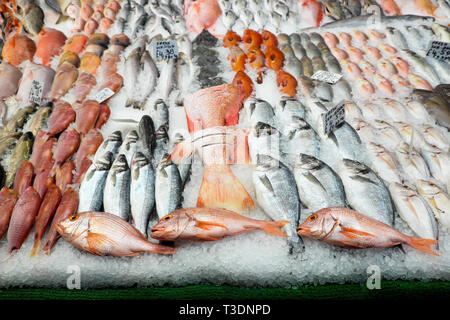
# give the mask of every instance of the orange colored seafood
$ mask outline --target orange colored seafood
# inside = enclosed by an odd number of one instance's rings
[[[96,122],[95,127],[97,129],[101,129],[103,126],[108,120],[111,113],[111,111],[108,105],[104,104],[101,104],[100,106],[100,110],[98,118]]]
[[[16,34],[7,40],[4,44],[2,51],[2,58],[11,64],[16,66],[27,60],[32,60],[34,55],[36,51],[36,46],[33,40],[28,37],[24,35],[20,35]]]
[[[90,52],[85,52],[87,53],[84,53],[81,59],[80,70],[82,72],[87,72],[95,75],[99,66],[100,66],[101,62],[101,60],[99,56],[95,54]]]
[[[244,232],[251,230],[261,230],[269,234],[285,237],[288,236],[280,229],[289,221],[275,221],[257,220],[249,218],[229,210],[217,208],[185,208],[176,210],[163,218],[152,228],[151,237],[158,240],[165,241],[216,241],[228,236],[232,236]]]
[[[30,186],[22,193],[17,202],[12,213],[9,225],[7,237],[8,243],[8,252],[11,253],[15,250],[20,249],[30,232],[36,215],[40,207],[41,199],[38,193]]]
[[[56,138],[50,138],[49,140],[47,136],[41,138],[48,140],[40,146],[35,144],[33,148],[33,155],[36,147],[37,148],[36,153],[36,157],[32,158],[34,169],[35,175],[42,171],[52,166],[53,149],[56,143]]]
[[[198,0],[194,1],[185,1],[184,13],[188,29],[198,34],[200,33],[205,29],[211,30],[214,25],[219,17],[221,16],[222,12],[218,3],[217,0]]]
[[[113,23],[114,23],[112,19],[107,17],[104,17],[100,20],[99,25],[99,31],[102,33],[106,33]]]
[[[12,213],[18,198],[15,191],[5,187],[0,190],[0,240],[3,238],[8,229],[11,216]]]
[[[265,57],[263,53],[260,49],[256,48],[250,48],[247,53],[248,61],[249,65],[257,72],[257,83],[262,83],[263,81],[263,72],[262,70],[265,66]]]
[[[54,154],[55,166],[59,166],[72,156],[78,149],[81,140],[80,135],[74,128],[68,128],[59,136],[55,150]]]
[[[229,48],[231,48],[238,45],[241,41],[241,37],[236,33],[231,30],[229,30],[225,35],[223,39],[223,43],[224,47]]]
[[[244,92],[237,86],[230,84],[224,84],[217,86],[211,87],[200,90],[185,99],[184,103],[184,107],[186,115],[189,132],[194,132],[205,128],[228,125],[237,125],[239,118],[239,111],[242,106],[244,96]]]
[[[75,82],[78,77],[78,69],[70,63],[66,61],[61,64],[58,68],[54,77],[54,80],[50,92],[50,96],[53,101],[56,101],[63,97],[71,88]]]
[[[277,85],[281,93],[290,97],[294,97],[295,96],[297,92],[296,87],[297,89],[297,80],[290,74],[284,71],[280,70],[278,71],[277,72],[277,80],[276,78]]]
[[[329,48],[336,48],[336,47],[339,43],[339,39],[337,38],[335,34],[327,32],[323,36],[323,38],[325,42]]]
[[[75,100],[77,103],[81,103],[86,97],[90,92],[95,85],[97,84],[96,79],[91,73],[83,71],[79,76],[75,84],[74,88],[75,96]]]
[[[84,160],[95,154],[96,151],[103,141],[103,137],[101,133],[96,129],[91,129],[83,138],[81,142],[75,157],[75,162],[74,160],[76,171],[79,171]]]
[[[99,24],[92,16],[86,23],[84,27],[84,33],[88,36],[94,33],[98,27],[99,25]]]
[[[263,30],[261,34],[263,46],[264,46],[266,50],[271,47],[278,47],[278,40],[276,36],[274,34],[267,30]]]
[[[51,58],[58,55],[61,51],[61,49],[67,39],[65,35],[61,32],[55,29],[49,28],[43,28],[40,32],[37,37],[37,45],[36,56],[41,59],[43,66],[49,66]]]
[[[284,54],[277,48],[273,47],[269,47],[265,52],[266,62],[267,67],[270,69],[277,71],[281,69],[283,67],[284,63]]]
[[[230,49],[230,53],[228,55],[228,59],[230,62],[232,69],[237,72],[238,71],[244,71],[245,69],[245,64],[247,59],[247,55],[239,47],[235,46]]]
[[[251,79],[245,72],[241,71],[238,71],[233,79],[233,80],[232,84],[237,87],[240,88],[241,92],[243,92],[244,96],[244,100],[246,100],[250,95],[254,89],[254,87],[253,83]]]
[[[378,2],[383,9],[388,15],[400,15],[402,14],[400,9],[394,0],[382,0]]]
[[[70,51],[78,55],[83,51],[85,47],[88,40],[88,36],[81,34],[77,34],[79,35],[75,35],[68,39],[68,40],[64,48],[64,51]]]
[[[250,48],[259,48],[262,42],[262,36],[256,31],[250,29],[246,29],[243,34],[242,41],[245,50],[247,50]]]
[[[34,244],[30,256],[34,256],[38,252],[42,239],[49,224],[60,202],[61,198],[61,191],[55,184],[51,184],[48,189],[43,199],[41,204],[37,215],[35,220],[34,237]]]
[[[120,74],[116,73],[112,73],[100,87],[97,92],[101,92],[103,89],[107,88],[116,93],[119,91],[123,84],[123,78]],[[106,102],[114,96],[114,95],[104,101],[102,102]]]
[[[405,235],[385,224],[381,222],[344,207],[332,207],[319,210],[310,216],[297,228],[299,236],[323,241],[338,246],[358,249],[378,247],[378,248],[394,246],[400,244],[406,244],[418,250],[435,255],[439,255],[430,248],[437,243],[437,240],[429,239],[420,239]]]

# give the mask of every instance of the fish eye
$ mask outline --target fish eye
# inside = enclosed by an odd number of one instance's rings
[[[74,221],[78,219],[78,215],[73,215],[69,217],[69,219],[70,221]]]
[[[310,221],[315,221],[317,218],[317,214],[315,214],[311,215],[308,219]]]
[[[170,214],[165,216],[162,218],[162,220],[167,221],[171,219],[172,219],[173,216]]]

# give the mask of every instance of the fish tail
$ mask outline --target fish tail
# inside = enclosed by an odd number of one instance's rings
[[[411,237],[408,237],[407,244],[416,249],[424,252],[438,256],[440,255],[430,248],[434,245],[437,244],[438,240],[428,239],[423,239]]]
[[[240,211],[238,210],[255,207],[252,199],[245,188],[236,177],[228,166],[206,166],[204,172],[197,203],[197,207],[217,207]]]
[[[281,230],[282,227],[286,225],[289,221],[263,221],[260,229],[269,234],[275,235],[283,237],[289,237],[286,233]]]
[[[166,255],[174,254],[175,252],[175,248],[172,246],[168,246],[159,244],[155,244],[150,242],[148,242],[148,244],[144,250],[146,252],[156,253],[163,254],[168,254]]]
[[[32,257],[36,255],[39,250],[41,242],[41,239],[35,239],[34,244],[32,250],[30,254],[30,257]]]

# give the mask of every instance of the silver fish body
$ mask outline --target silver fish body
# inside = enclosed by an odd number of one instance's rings
[[[275,115],[273,107],[265,100],[249,97],[244,104],[244,108],[246,112],[247,118],[249,121],[252,128],[256,123],[261,122],[266,123],[273,126],[274,122]]]
[[[117,153],[120,154],[124,154],[126,158],[128,163],[131,164],[131,160],[134,154],[138,148],[138,144],[139,136],[136,130],[131,130],[126,136],[121,145]]]
[[[127,162],[125,155],[119,154],[113,163],[108,173],[105,184],[103,196],[104,211],[114,214],[127,221],[128,221],[130,214],[130,183],[131,181],[130,168]]]
[[[156,169],[155,182],[156,189],[155,187],[156,210],[159,218],[163,217],[175,210],[181,208],[182,200],[182,182],[178,168],[172,161],[167,162],[165,156]]]
[[[261,154],[271,156],[272,158],[281,160],[280,139],[280,132],[269,124],[262,122],[258,122],[253,126],[251,131],[248,137],[248,143],[251,163],[255,165],[257,164],[257,156]]]
[[[121,145],[123,141],[121,131],[115,131],[105,139],[96,151],[93,162],[95,163],[98,160],[104,156],[107,152],[111,152],[114,158],[116,156]]]

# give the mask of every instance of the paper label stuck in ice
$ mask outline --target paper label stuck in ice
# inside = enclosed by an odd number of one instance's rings
[[[327,135],[331,132],[338,126],[345,121],[345,101],[341,101],[341,102],[327,112],[327,113],[323,114],[323,125],[324,133]]]
[[[40,105],[42,101],[43,89],[43,83],[36,80],[32,80],[31,87],[29,95],[29,101],[37,104]]]
[[[334,84],[338,81],[343,77],[343,75],[322,70],[318,70],[320,71],[315,72],[311,78],[315,80],[316,80],[329,83],[330,84]]]
[[[112,96],[113,94],[114,96],[114,91],[106,87],[96,94],[95,99],[98,103],[101,103]]]
[[[154,45],[155,55],[156,60],[166,60],[178,58],[178,48],[177,41],[175,40],[167,40],[163,41],[156,41]]]
[[[446,42],[436,41],[432,41],[429,49],[426,55],[435,59],[443,61],[450,61],[450,43]]]

